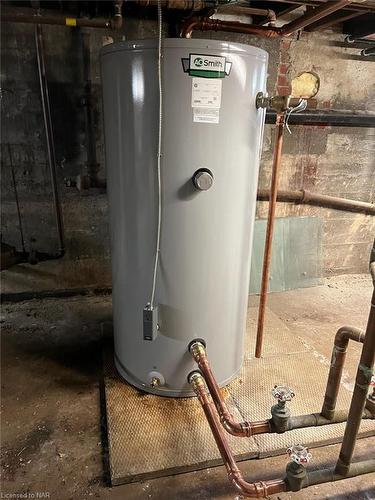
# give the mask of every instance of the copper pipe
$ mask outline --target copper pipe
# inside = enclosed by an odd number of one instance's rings
[[[277,202],[283,202],[300,203],[315,206],[330,208],[337,210],[347,211],[359,213],[363,213],[367,215],[375,215],[375,204],[326,195],[316,193],[312,193],[303,189],[295,191],[287,190],[279,190],[277,194]],[[257,197],[258,201],[269,201],[270,192],[269,190],[258,190]]]
[[[287,491],[287,486],[284,479],[279,479],[249,483],[245,481],[238,467],[231,451],[224,432],[221,426],[216,413],[214,405],[210,399],[206,389],[203,377],[197,371],[189,376],[189,380],[194,390],[203,409],[219,451],[227,471],[229,479],[240,494],[246,497],[259,498],[264,498],[269,495]]]
[[[278,114],[276,120],[276,138],[272,171],[271,190],[271,194],[269,204],[268,216],[263,264],[262,278],[258,319],[257,333],[255,353],[256,358],[261,357],[263,340],[265,312],[269,280],[273,231],[275,216],[279,178],[284,129],[285,125],[285,114]]]
[[[357,342],[363,343],[365,336],[364,332],[356,328],[344,326],[338,330],[335,337],[333,350],[332,352],[330,369],[328,377],[326,390],[323,404],[321,414],[326,419],[331,420],[334,418],[337,399],[344,364],[349,340],[353,340]]]
[[[244,421],[239,423],[234,420],[223,398],[219,387],[213,374],[208,361],[204,346],[199,342],[197,341],[192,343],[189,349],[203,375],[208,387],[209,391],[214,402],[222,424],[226,431],[232,435],[239,437],[249,437],[253,435],[271,432],[270,422],[268,420],[253,422]]]
[[[346,426],[339,458],[335,469],[337,473],[344,475],[348,473],[353,454],[362,414],[364,409],[368,392],[373,374],[373,369],[375,358],[375,287],[372,296],[370,310],[362,352],[357,372],[355,385],[350,407],[347,425]]]

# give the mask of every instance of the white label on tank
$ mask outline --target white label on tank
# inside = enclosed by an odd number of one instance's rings
[[[193,122],[200,123],[205,123],[218,124],[219,122],[219,113],[220,113],[219,109],[204,108],[200,108],[194,107],[193,110]]]
[[[192,107],[203,108],[220,109],[221,105],[222,83],[222,79],[200,78],[192,78]]]

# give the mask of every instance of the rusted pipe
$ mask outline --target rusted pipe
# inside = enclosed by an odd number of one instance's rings
[[[48,161],[51,181],[52,191],[58,241],[58,252],[56,256],[58,258],[63,256],[65,252],[64,230],[62,212],[59,196],[56,167],[56,161],[53,129],[51,115],[50,104],[45,62],[43,34],[42,26],[38,24],[35,27],[35,39],[37,58],[40,89],[44,123],[45,129]]]
[[[323,404],[321,414],[326,419],[331,420],[334,418],[337,399],[344,364],[349,340],[353,340],[357,342],[363,343],[365,336],[364,332],[354,327],[344,326],[337,331],[334,342],[334,345],[331,358],[330,369],[328,377],[326,390]]]
[[[204,0],[161,0],[161,4],[162,8],[177,10],[182,10],[197,11],[212,7],[214,5],[212,1],[208,2]],[[135,0],[134,3],[143,8],[154,7],[158,5],[158,0]]]
[[[295,191],[283,190],[279,190],[277,194],[277,202],[292,202],[334,209],[337,210],[347,211],[359,213],[363,213],[367,215],[375,215],[375,205],[371,203],[337,197],[315,193],[312,193],[303,189]],[[270,192],[269,190],[258,190],[257,197],[258,201],[269,201]]]
[[[281,28],[282,32],[282,36],[289,35],[307,26],[312,24],[353,2],[350,0],[339,0],[337,1],[329,1],[324,3],[320,6],[312,9],[302,16],[289,23],[285,25]]]
[[[122,27],[123,23],[122,10],[123,0],[115,0],[114,3],[114,15],[113,19],[110,20],[110,27],[114,30],[120,30]]]
[[[255,357],[260,358],[262,351],[264,326],[265,312],[269,280],[273,231],[277,199],[277,195],[279,180],[279,175],[281,160],[281,156],[285,123],[285,114],[278,114],[276,122],[276,136],[271,184],[271,194],[269,202],[265,247],[263,261],[263,266],[259,308],[258,315],[257,335],[256,340]]]
[[[207,420],[219,451],[227,471],[229,479],[240,494],[246,497],[257,498],[264,498],[269,495],[287,491],[286,483],[284,479],[279,479],[249,483],[245,481],[236,463],[223,430],[218,419],[214,406],[208,395],[203,377],[199,372],[194,372],[189,375],[188,379],[192,386],[204,411]]]
[[[48,11],[42,10],[35,13],[34,9],[8,7],[2,8],[1,16],[1,20],[7,22],[47,25],[58,25],[70,27],[84,27],[95,28],[116,29],[120,29],[122,25],[122,18],[120,4],[123,2],[115,2],[115,14],[112,19],[76,17],[69,14],[62,14],[49,10]]]
[[[206,31],[225,31],[239,33],[250,34],[267,38],[277,38],[290,35],[295,32],[325,17],[351,3],[351,0],[339,0],[332,2],[326,2],[293,21],[279,28],[271,27],[266,27],[243,23],[225,21],[214,19],[197,17],[193,17],[187,20],[182,26],[180,34],[181,38],[191,38],[193,30]]]
[[[203,344],[198,341],[194,341],[189,345],[189,350],[202,373],[206,382],[220,418],[222,424],[226,431],[232,435],[239,437],[241,436],[248,437],[257,434],[271,432],[270,422],[268,420],[256,422],[249,422],[245,421],[241,422],[236,422],[228,409],[222,396],[218,385],[210,367]]]
[[[373,369],[375,358],[375,287],[372,296],[369,317],[360,360],[357,372],[355,385],[350,407],[347,425],[346,426],[340,453],[335,471],[340,474],[346,475],[349,471],[362,415],[365,405],[368,392],[373,374]]]
[[[191,38],[193,30],[204,31],[225,31],[237,33],[251,34],[266,38],[277,38],[281,36],[281,28],[266,27],[237,22],[224,21],[216,19],[197,17],[192,17],[183,23],[180,33],[180,37],[185,38]]]

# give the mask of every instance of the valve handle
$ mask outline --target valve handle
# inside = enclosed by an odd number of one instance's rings
[[[297,444],[292,446],[287,449],[287,453],[289,456],[290,460],[298,464],[304,464],[309,463],[312,458],[312,454],[309,452],[308,448],[300,444]]]
[[[295,395],[294,391],[288,386],[282,385],[275,385],[273,389],[272,390],[272,395],[280,402],[284,402],[291,401],[291,400]]]

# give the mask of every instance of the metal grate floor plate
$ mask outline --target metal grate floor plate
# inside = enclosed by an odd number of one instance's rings
[[[221,459],[199,403],[194,398],[176,399],[158,397],[143,393],[126,384],[118,375],[113,364],[113,352],[106,352],[104,365],[105,403],[107,424],[110,476],[113,485],[131,482],[139,480],[190,471],[221,464]],[[294,415],[320,411],[329,367],[323,363],[296,338],[279,318],[268,309],[267,316],[268,326],[274,334],[266,336],[264,358],[253,359],[255,308],[249,308],[249,315],[246,344],[248,353],[239,377],[230,384],[225,391],[228,405],[238,419],[256,420],[270,417],[270,408],[274,401],[271,395],[272,385],[285,383],[293,387],[297,395],[289,405]],[[283,454],[289,445],[300,442],[311,447],[338,442],[342,439],[345,424],[335,424],[315,428],[299,429],[281,435],[273,434],[258,435],[253,438],[235,438],[228,435],[228,440],[237,459],[241,460]],[[342,385],[338,401],[338,409],[349,408],[351,393]],[[362,421],[359,437],[375,435],[375,421]]]

